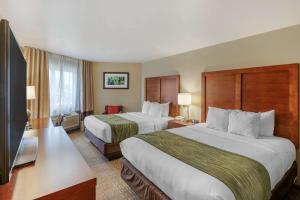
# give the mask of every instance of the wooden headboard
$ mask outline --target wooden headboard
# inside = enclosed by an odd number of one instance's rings
[[[290,139],[298,149],[299,145],[299,99],[298,78],[299,74],[298,70],[299,66],[298,64],[289,64],[287,65],[282,65],[262,67],[228,70],[223,71],[207,72],[202,73],[202,95],[201,106],[202,112],[201,121],[205,122],[208,109],[209,106],[218,107],[226,109],[240,109],[246,111],[261,112],[274,109],[276,114],[275,119],[275,135]]]
[[[180,93],[180,76],[178,75],[175,75],[171,76],[167,76],[155,77],[145,78],[145,100],[147,101],[163,103],[170,102],[169,112],[169,116],[170,116],[174,117],[179,115],[178,96],[179,91]]]

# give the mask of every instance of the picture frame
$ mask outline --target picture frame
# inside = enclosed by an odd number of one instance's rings
[[[129,72],[103,72],[103,89],[129,89]]]

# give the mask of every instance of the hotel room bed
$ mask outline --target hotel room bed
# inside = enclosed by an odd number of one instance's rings
[[[138,133],[140,134],[152,132],[166,129],[168,125],[168,120],[174,119],[171,117],[165,117],[157,118],[141,112],[129,112],[127,113],[117,114],[117,115],[129,120],[133,121],[138,124]],[[93,116],[89,116],[84,119],[84,124],[87,129],[95,136],[103,141],[107,143],[112,143],[111,127],[106,123],[98,119],[95,116],[91,115]]]
[[[133,137],[125,140],[120,144],[123,156],[129,163],[158,188],[170,199],[187,200],[199,199],[214,200],[234,200],[235,197],[231,190],[222,182],[216,178],[205,173],[169,155],[146,142],[137,138]],[[292,142],[287,139],[278,137],[261,137],[258,139],[248,138],[243,136],[235,135],[207,128],[202,124],[174,129],[169,129],[168,131],[181,136],[231,152],[239,154],[253,159],[262,164],[267,170],[270,176],[272,190],[275,186],[292,166],[296,158],[295,148]],[[125,167],[122,175],[124,179],[127,179]]]
[[[170,76],[155,77],[145,78],[145,101],[154,102],[162,104],[168,103],[168,112],[166,111],[165,115],[156,116],[146,112],[134,112],[119,114],[115,115],[129,121],[127,124],[131,122],[130,121],[135,123],[135,125],[131,124],[131,126],[139,126],[133,130],[135,131],[127,131],[125,135],[121,134],[122,130],[117,135],[119,136],[116,140],[116,134],[112,135],[111,124],[105,122],[105,115],[97,119],[97,116],[90,116],[86,117],[84,121],[85,129],[85,134],[88,139],[110,160],[121,157],[122,156],[119,145],[119,142],[128,137],[135,134],[142,133],[146,133],[154,131],[166,129],[168,124],[168,120],[173,119],[172,117],[179,116],[179,108],[177,98],[179,92],[180,86],[180,75],[174,75]],[[102,121],[98,120],[101,119]],[[132,133],[134,134],[127,134]],[[113,131],[115,133],[117,132]]]
[[[228,133],[229,129],[222,132],[207,128],[200,125],[168,130],[183,140],[191,139],[200,146],[208,146],[214,149],[219,148],[221,156],[224,150],[229,154],[234,153],[240,155],[247,160],[251,160],[270,177],[262,179],[268,180],[267,191],[271,200],[280,200],[284,198],[293,184],[297,175],[297,167],[295,149],[299,147],[299,64],[289,64],[284,65],[228,70],[202,73],[201,92],[201,121],[206,123],[209,107],[216,107],[231,110],[230,112],[237,112],[237,110],[260,113],[273,110],[275,114],[274,116],[272,136],[255,138]],[[143,139],[153,137],[147,135],[139,138],[134,137],[124,140],[121,144],[123,154],[121,176],[136,193],[143,199],[188,199],[225,200],[236,199],[238,192],[221,178],[214,173],[206,173],[195,165],[187,164],[176,156],[170,156],[171,147],[165,147],[164,151]],[[239,167],[241,162],[237,162],[232,166],[239,171],[245,168]],[[206,156],[198,157],[199,162],[205,165]],[[228,174],[231,168],[226,168],[218,172]],[[240,173],[238,177],[245,177],[249,177],[249,173]],[[256,125],[252,127],[260,127],[260,132],[266,124]],[[246,191],[247,187],[239,188],[240,193]],[[259,189],[254,190],[249,194],[257,194]],[[236,182],[234,178],[228,178],[229,182]],[[224,157],[220,158],[215,154],[221,164]],[[156,133],[153,138],[161,138]],[[256,180],[262,177],[256,174]],[[215,160],[207,154],[208,159]],[[217,163],[213,163],[211,167],[215,167]],[[188,146],[186,142],[184,147]],[[254,197],[252,195],[246,197]]]
[[[110,160],[118,158],[122,156],[119,145],[119,141],[115,141],[112,135],[111,126],[107,123],[97,118],[97,115],[93,115],[85,118],[84,120],[85,130],[85,134],[92,144],[94,145]],[[138,112],[131,112],[127,113],[118,114],[114,115],[135,123],[138,127],[137,134],[143,134],[155,131],[163,130],[167,128],[168,124],[168,120],[173,119],[172,117],[154,117],[144,113]],[[127,138],[127,136],[123,136],[122,140]]]

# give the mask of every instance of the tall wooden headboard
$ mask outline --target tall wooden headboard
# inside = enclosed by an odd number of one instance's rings
[[[298,149],[299,145],[299,90],[298,88],[299,64],[288,64],[286,65],[281,65],[230,70],[210,72],[206,72],[202,73],[202,95],[201,106],[202,112],[201,121],[205,122],[208,109],[209,106],[218,107],[226,109],[240,109],[246,111],[261,112],[274,109],[276,114],[275,119],[275,135],[290,139]]]
[[[171,76],[167,76],[155,77],[145,78],[145,100],[153,102],[157,102],[162,103],[170,102],[169,112],[169,116],[170,116],[174,117],[179,115],[178,96],[179,91],[180,93],[180,75],[175,75]]]

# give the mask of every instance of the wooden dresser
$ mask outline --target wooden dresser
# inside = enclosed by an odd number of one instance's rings
[[[39,145],[37,158],[35,164],[25,167],[13,170],[11,179],[9,183],[0,186],[0,199],[14,199],[18,200],[37,199],[81,199],[94,200],[96,197],[96,177],[72,142],[71,140],[62,127],[53,127],[51,121],[45,119],[31,123],[33,128],[37,127],[49,127],[44,129],[33,129],[32,132],[38,136]]]

